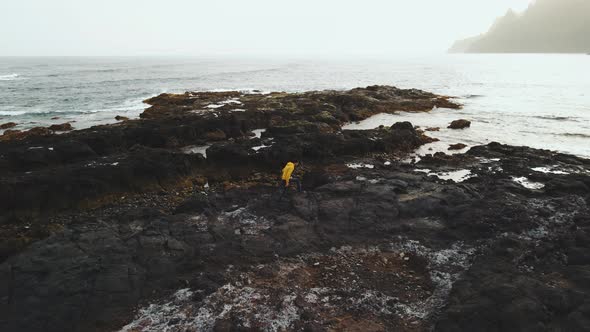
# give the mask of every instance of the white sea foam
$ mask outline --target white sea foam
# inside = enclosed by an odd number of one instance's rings
[[[118,166],[119,164],[119,162],[109,163],[103,163],[95,161],[92,161],[84,166],[94,168],[98,167],[105,166]]]
[[[0,107],[0,116],[10,116],[12,121],[19,123],[19,129],[26,130],[38,126],[48,126],[57,123],[76,121],[76,129],[84,129],[96,125],[110,123],[116,123],[115,116],[123,116],[136,120],[146,107],[143,101],[146,98],[141,98],[134,98],[126,100],[120,104],[109,107],[89,109],[67,109],[51,108],[41,105],[37,108],[31,108],[26,110],[21,110],[15,107]],[[55,116],[59,116],[58,120],[50,119]]]
[[[273,146],[271,145],[264,145],[263,143],[263,145],[252,147],[252,149],[258,152],[261,149],[267,148]]]
[[[458,171],[442,172],[433,174],[435,175],[441,179],[446,180],[451,180],[458,183],[458,182],[462,182],[474,176],[475,175],[472,175],[470,170],[456,170]]]
[[[347,164],[347,167],[354,169],[364,168],[373,169],[374,167],[375,166],[371,164],[357,163],[351,163]]]
[[[223,100],[216,104],[211,104],[204,107],[211,109],[216,109],[222,107],[226,105],[234,104],[235,105],[240,105],[243,103],[237,98],[229,98],[231,99]]]
[[[539,167],[533,168],[531,169],[537,172],[553,174],[560,175],[566,175],[571,173],[567,172],[555,168],[559,167],[556,164],[555,166],[547,167]]]
[[[261,138],[262,133],[263,133],[267,130],[265,129],[256,129],[251,131],[256,135],[252,138]]]
[[[231,98],[226,100],[221,102],[221,103],[228,104],[234,104],[238,105],[243,103],[237,98]]]
[[[10,81],[18,79],[20,77],[19,74],[13,73],[14,74],[0,75],[0,81]]]
[[[206,151],[211,145],[204,145],[200,146],[188,146],[181,149],[183,153],[188,154],[195,154],[195,153],[203,155],[206,159],[207,156]]]
[[[478,159],[480,163],[485,164],[496,162],[498,162],[502,159],[498,158],[493,158],[489,159],[481,157],[476,157],[476,159]]]
[[[475,176],[470,172],[472,171],[464,169],[460,170],[443,172],[433,172],[429,169],[416,169],[413,171],[418,172],[425,173],[429,176],[436,176],[443,180],[451,180],[457,183],[463,182],[468,179]]]
[[[512,180],[517,183],[526,188],[536,190],[544,188],[545,186],[543,183],[535,182],[530,181],[528,178],[524,177],[512,177]]]
[[[23,115],[28,113],[30,112],[24,111],[0,111],[0,116],[14,116]]]
[[[228,92],[237,91],[243,94],[259,94],[263,95],[272,93],[268,90],[262,90],[251,88],[228,89],[223,88],[218,88],[214,89],[209,89],[205,91],[210,92]]]

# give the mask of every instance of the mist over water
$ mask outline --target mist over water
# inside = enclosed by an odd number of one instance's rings
[[[550,149],[590,157],[590,75],[590,55],[440,55],[439,56],[397,57],[384,59],[312,60],[245,60],[234,58],[212,59],[183,57],[165,58],[104,57],[100,58],[0,58],[0,123],[12,121],[19,124],[16,129],[69,121],[78,129],[114,121],[115,115],[138,116],[146,106],[140,101],[163,92],[183,92],[187,90],[248,89],[289,92],[324,89],[345,89],[376,84],[393,85],[402,88],[417,88],[458,97],[465,106],[461,111],[440,109],[424,114],[401,114],[397,116],[380,118],[381,123],[407,120],[419,126],[442,127],[441,131],[431,135],[452,143],[483,144],[492,141]],[[444,130],[449,122],[459,118],[472,120],[472,128],[461,131]]]

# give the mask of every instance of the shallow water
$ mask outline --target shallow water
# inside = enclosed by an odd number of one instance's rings
[[[207,157],[206,150],[212,145],[203,145],[201,146],[188,146],[181,149],[184,153],[189,154],[200,154],[204,157],[206,158]]]
[[[458,170],[443,172],[433,172],[429,169],[415,169],[414,172],[424,173],[430,176],[435,176],[443,180],[450,180],[456,183],[464,182],[470,178],[476,176],[471,173],[471,170],[463,169]]]
[[[524,177],[512,177],[512,180],[525,188],[530,189],[541,189],[545,187],[544,183],[530,181],[528,178]]]
[[[83,128],[100,123],[113,122],[116,115],[137,117],[145,107],[142,100],[163,92],[183,92],[187,90],[225,90],[298,91],[324,89],[344,89],[375,84],[386,84],[406,88],[417,88],[458,97],[465,106],[462,110],[439,109],[428,114],[402,114],[387,121],[392,122],[406,120],[423,127],[430,126],[445,128],[451,120],[465,118],[472,121],[471,128],[457,131],[445,130],[428,133],[451,143],[480,144],[492,141],[551,149],[590,157],[590,74],[590,58],[586,55],[439,55],[416,57],[395,57],[386,59],[326,60],[260,60],[231,58],[211,59],[188,57],[164,58],[105,57],[97,58],[72,57],[68,58],[0,58],[0,122],[14,121],[20,124],[16,129],[72,121],[75,128]]]

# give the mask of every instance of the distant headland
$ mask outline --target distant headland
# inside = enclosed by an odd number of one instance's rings
[[[504,16],[497,19],[488,32],[477,36],[457,41],[452,46],[448,52],[455,53],[583,53],[590,54],[590,1],[582,0],[536,0],[527,10],[520,14],[511,10]]]

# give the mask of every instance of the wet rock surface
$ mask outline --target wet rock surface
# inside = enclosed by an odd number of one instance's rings
[[[74,129],[70,123],[64,123],[62,124],[55,124],[48,127],[49,130],[56,131],[70,131]]]
[[[458,144],[453,144],[449,145],[449,146],[448,150],[461,150],[467,147],[467,145],[462,143],[456,143]]]
[[[342,123],[401,107],[411,111],[426,110],[433,103],[451,103],[448,99],[415,90],[400,90],[388,87],[372,87],[344,92],[316,92],[293,94],[244,95],[238,92],[162,95],[151,100],[153,107],[145,112],[142,119],[62,134],[32,137],[0,144],[4,211],[0,227],[2,238],[0,273],[0,331],[408,331],[589,330],[590,266],[590,161],[548,151],[490,143],[453,156],[440,153],[422,158],[416,165],[402,162],[404,156],[429,140],[409,123],[398,123],[390,128],[360,131],[340,130]],[[290,157],[304,160],[295,172],[303,179],[303,194],[292,189],[279,201],[276,175]]]
[[[418,90],[405,90],[384,86],[373,86],[349,91],[327,91],[296,94],[279,93],[263,94],[246,94],[238,92],[206,92],[177,95],[164,94],[146,101],[153,105],[141,115],[142,120],[133,120],[56,135],[51,129],[41,127],[22,132],[11,133],[0,146],[0,166],[3,172],[0,181],[1,200],[12,208],[0,211],[0,218],[11,219],[32,218],[76,207],[101,204],[115,194],[144,192],[149,187],[161,187],[171,180],[176,184],[180,178],[211,173],[221,181],[240,177],[243,171],[278,169],[285,160],[304,156],[309,161],[320,161],[338,157],[376,153],[405,153],[424,143],[425,137],[416,134],[411,124],[371,131],[342,131],[341,126],[351,120],[362,119],[380,112],[409,111],[427,111],[435,107],[460,107],[447,98]],[[195,146],[205,147],[201,156],[187,148]],[[254,131],[266,130],[257,137],[250,136]],[[218,164],[234,166],[219,171]],[[51,202],[43,202],[47,196],[51,196]],[[35,193],[27,187],[38,188]]]
[[[15,127],[17,124],[13,122],[7,122],[9,123],[4,123],[0,125],[0,129],[7,129]]]
[[[463,119],[458,119],[460,120],[456,120],[452,121],[448,128],[453,129],[462,129],[467,128],[471,126],[471,122],[467,120]]]

